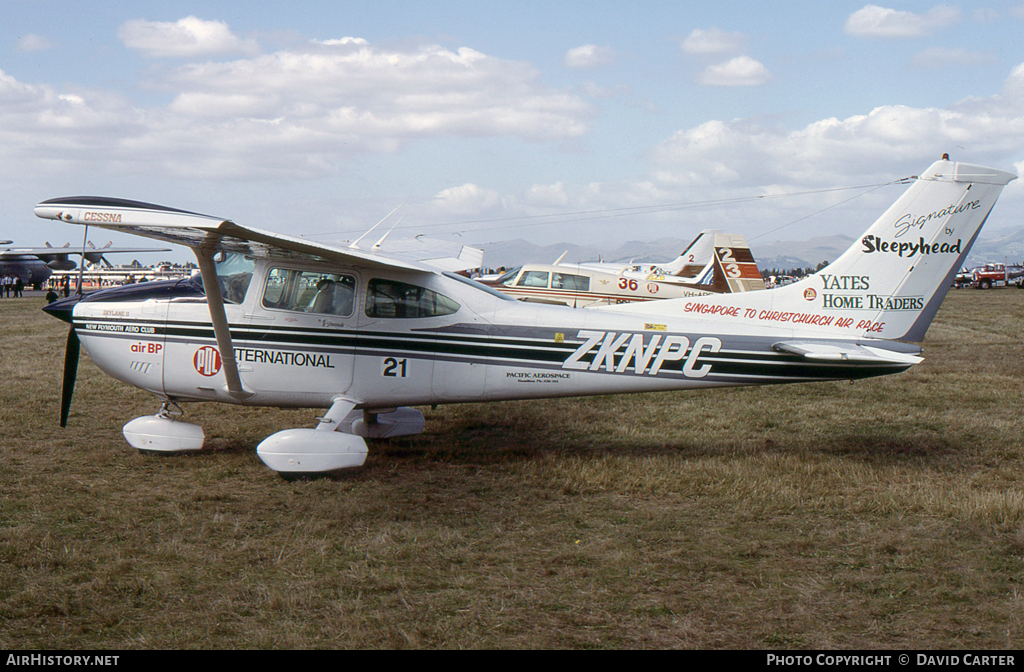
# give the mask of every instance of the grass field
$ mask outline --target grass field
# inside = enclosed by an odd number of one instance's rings
[[[0,648],[498,648],[1022,648],[1024,639],[1024,290],[952,290],[925,341],[926,362],[903,374],[868,381],[428,408],[425,434],[372,445],[366,467],[343,476],[288,483],[262,465],[253,449],[263,437],[288,426],[313,426],[319,412],[190,405],[188,420],[204,425],[210,449],[196,455],[144,456],[127,446],[120,432],[125,421],[157,410],[155,399],[102,375],[84,354],[68,429],[56,426],[66,326],[40,312],[42,299],[0,300]]]

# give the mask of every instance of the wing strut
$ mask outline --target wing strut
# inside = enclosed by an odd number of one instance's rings
[[[231,337],[215,267],[213,257],[216,252],[215,247],[220,239],[220,235],[210,232],[202,246],[193,248],[200,270],[207,299],[211,319],[214,329],[229,393],[233,398],[240,399],[250,398],[254,394],[245,390],[241,383]]]

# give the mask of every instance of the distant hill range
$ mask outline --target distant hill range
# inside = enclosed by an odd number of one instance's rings
[[[520,240],[475,244],[485,249],[484,262],[490,268],[504,267],[509,268],[527,263],[552,263],[566,252],[563,262],[571,263],[602,260],[608,262],[631,261],[652,263],[671,260],[680,254],[690,240],[662,238],[652,241],[629,241],[617,247],[604,248],[594,244],[581,245],[565,243],[542,246]],[[777,269],[814,268],[822,261],[832,261],[853,244],[854,238],[837,235],[810,239],[806,241],[782,241],[763,243],[756,240],[748,241],[760,269]],[[1024,261],[1024,227],[983,231],[967,260],[966,265],[974,266],[995,262],[1019,263]]]

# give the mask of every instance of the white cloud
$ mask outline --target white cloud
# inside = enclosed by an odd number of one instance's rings
[[[307,43],[296,48],[225,63],[196,63],[162,71],[145,86],[173,94],[169,105],[137,106],[126,98],[103,91],[60,91],[48,85],[28,85],[0,72],[0,165],[36,165],[49,160],[87,165],[93,170],[210,178],[307,177],[336,173],[344,157],[359,153],[394,152],[415,140],[437,138],[513,137],[532,142],[561,142],[586,134],[593,109],[578,95],[544,86],[536,69],[526,63],[499,59],[465,47],[454,51],[435,45],[409,49],[381,48],[358,38]]]
[[[742,50],[745,39],[744,33],[735,32],[729,33],[716,28],[708,29],[694,29],[681,45],[681,49],[688,54],[697,55],[734,53]]]
[[[16,45],[16,49],[20,51],[37,51],[48,50],[54,46],[52,41],[44,37],[33,34],[28,34],[18,39]]]
[[[921,168],[948,151],[958,160],[1006,166],[1024,152],[1024,63],[1012,71],[1001,93],[987,98],[968,98],[947,108],[917,108],[899,105],[880,106],[863,115],[823,119],[796,130],[766,127],[751,120],[711,121],[680,131],[657,147],[653,157],[659,167],[658,179],[662,184],[691,185],[836,185],[882,173],[909,171]]]
[[[234,35],[226,23],[219,21],[206,21],[192,15],[175,22],[155,22],[138,19],[127,21],[118,28],[118,35],[126,47],[139,51],[146,57],[191,57],[230,53],[255,54],[260,50],[254,39],[244,40]]]
[[[500,194],[494,190],[486,189],[472,183],[467,183],[460,186],[443,190],[434,197],[434,206],[444,213],[457,215],[478,214],[501,204],[502,200]]]
[[[525,198],[525,202],[532,206],[539,206],[559,208],[564,208],[570,204],[570,199],[567,193],[563,182],[558,182],[551,185],[546,185],[536,184],[531,187]]]
[[[867,5],[849,16],[845,25],[845,33],[859,37],[876,37],[898,39],[922,37],[961,18],[959,10],[941,4],[922,14],[885,8],[875,5]]]
[[[961,48],[946,48],[936,47],[927,49],[915,55],[910,62],[911,67],[919,69],[939,68],[949,66],[967,66],[984,65],[996,63],[997,59],[992,52],[976,52]]]
[[[419,137],[512,135],[535,142],[580,136],[586,130],[590,107],[576,96],[546,88],[539,83],[539,73],[528,64],[498,59],[465,47],[454,52],[434,44],[408,51],[382,49],[355,40],[342,45],[313,44],[306,50],[289,50],[241,61],[187,65],[169,74],[159,85],[178,92],[170,110],[179,114],[201,118],[245,117],[300,127],[323,136],[329,143],[333,137],[372,143],[381,138],[399,143]]]
[[[571,49],[567,52],[564,59],[564,63],[566,67],[575,69],[584,68],[591,68],[605,66],[610,64],[614,61],[615,53],[610,47],[591,44],[587,44]]]
[[[765,66],[756,60],[747,56],[738,56],[724,63],[710,66],[705,70],[699,78],[701,84],[708,86],[736,87],[743,86],[756,86],[764,84],[771,80],[772,76]]]
[[[635,206],[697,202],[709,204],[699,208],[674,208],[636,220],[648,239],[663,235],[690,235],[708,226],[746,234],[749,240],[766,233],[793,239],[835,234],[856,235],[893,201],[898,185],[870,193],[854,191],[833,192],[836,187],[877,184],[918,173],[946,152],[959,161],[1009,168],[1023,166],[1024,144],[1024,66],[1014,68],[1000,93],[986,98],[968,98],[945,108],[920,108],[888,104],[848,118],[824,118],[796,129],[765,125],[761,119],[714,120],[680,130],[651,150],[647,178],[580,185],[534,185],[520,195],[501,198],[506,216],[605,209],[610,211]],[[599,223],[584,220],[574,228],[566,223],[551,226],[551,242],[594,235]],[[1019,202],[1023,188],[1019,180],[1011,184],[996,215],[1012,217],[1014,199]],[[817,189],[829,191],[789,199],[753,199],[748,203],[735,203],[737,197],[806,192]],[[610,224],[601,234],[614,235],[622,220],[600,218]],[[863,193],[863,197],[835,209],[830,208]],[[713,204],[717,200],[730,200],[729,206]]]
[[[320,41],[318,40],[312,40],[312,43],[328,46],[340,46],[352,44],[359,45],[367,45],[368,41],[364,38],[346,37],[338,39],[332,39]]]

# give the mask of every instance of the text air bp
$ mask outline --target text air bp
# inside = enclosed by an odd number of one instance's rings
[[[623,373],[632,368],[635,374],[657,375],[663,368],[679,368],[668,363],[682,361],[681,370],[684,375],[691,378],[704,378],[711,370],[711,365],[698,362],[700,354],[719,352],[722,342],[716,337],[700,337],[691,345],[689,338],[675,335],[624,333],[597,331],[578,331],[577,338],[586,340],[561,364],[563,369],[616,372]]]

